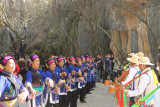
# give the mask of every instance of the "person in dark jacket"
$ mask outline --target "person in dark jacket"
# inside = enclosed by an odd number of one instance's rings
[[[24,58],[20,58],[18,62],[18,64],[20,71],[18,74],[20,74],[23,78],[22,83],[25,84],[26,76],[27,70],[25,60]]]

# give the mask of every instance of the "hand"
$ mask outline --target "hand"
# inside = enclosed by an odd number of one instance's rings
[[[89,64],[85,64],[88,66],[89,66]]]
[[[59,93],[59,89],[56,85],[55,87],[55,91],[57,95]]]
[[[86,68],[84,68],[83,67],[82,72],[84,72]]]
[[[18,97],[20,103],[24,103],[26,99],[22,94],[19,94]]]
[[[31,94],[34,99],[36,92],[34,89],[30,89]]]
[[[82,74],[80,70],[77,74],[78,76],[82,76]]]
[[[72,71],[72,75],[75,75],[76,73],[76,71]]]
[[[122,91],[118,88],[116,88],[115,91]]]
[[[59,80],[58,85],[61,86],[63,86],[61,85],[65,82],[63,80]]]
[[[67,73],[65,72],[63,72],[63,76],[67,76]]]
[[[129,90],[125,90],[125,95],[128,95]]]
[[[68,92],[69,90],[70,92],[70,87],[69,86],[65,84],[65,86]]]
[[[48,86],[53,88],[54,86],[53,87],[54,83],[53,80],[49,79],[47,86],[48,84]]]
[[[120,89],[124,86],[120,83],[117,84],[119,89]]]
[[[63,73],[59,73],[61,74],[59,75],[63,77],[64,76]]]

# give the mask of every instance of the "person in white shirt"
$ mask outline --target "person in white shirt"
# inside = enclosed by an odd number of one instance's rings
[[[127,96],[131,97],[135,97],[135,101],[139,101],[138,100],[146,95],[154,89],[156,88],[156,85],[154,85],[152,72],[150,66],[154,65],[150,62],[150,61],[148,57],[139,57],[139,61],[138,61],[141,72],[142,70],[141,74],[144,73],[142,76],[140,76],[138,87],[134,90],[126,90],[126,92]],[[154,99],[153,99],[147,103],[146,106],[147,107],[153,107],[154,105]]]
[[[121,87],[128,83],[128,82],[134,78],[138,75],[139,75],[139,72],[140,70],[138,66],[138,56],[134,54],[133,54],[131,58],[127,58],[128,61],[130,61],[131,68],[129,69],[129,73],[125,81],[122,81],[121,85],[119,86]],[[138,80],[134,80],[136,81],[133,81],[130,85],[131,90],[133,90],[137,88]],[[130,102],[131,102],[133,103],[129,103],[131,107],[134,103],[134,97],[130,97]]]

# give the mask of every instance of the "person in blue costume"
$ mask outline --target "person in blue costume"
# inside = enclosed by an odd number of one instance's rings
[[[86,103],[85,98],[84,100],[85,92],[85,88],[83,87],[84,81],[84,74],[83,76],[84,72],[84,69],[85,71],[83,64],[82,66],[82,62],[80,58],[78,58],[77,60],[76,58],[77,65],[75,69],[77,74],[78,86],[77,88],[79,89],[80,101],[82,103]]]
[[[90,90],[91,92],[91,85],[92,87],[91,82],[91,72],[90,68],[91,66],[89,62],[89,56],[86,56],[85,69],[86,67],[87,77],[86,89],[86,93],[91,94]]]
[[[45,70],[45,75],[49,78],[53,80],[56,84],[54,88],[49,88],[46,84],[44,91],[44,95],[45,103],[46,107],[59,107],[59,89],[57,85],[58,85],[58,78],[57,80],[58,77],[55,73],[54,75],[55,66],[56,68],[55,60],[53,60],[52,58],[47,61],[47,64],[48,68],[47,66],[48,70],[46,72]]]
[[[50,87],[54,87],[54,83],[52,79],[48,78],[47,77],[41,69],[39,69],[40,61],[39,56],[35,55],[37,54],[33,54],[29,57],[28,62],[28,67],[29,71],[27,71],[26,78],[26,86],[30,93],[31,93],[29,97],[30,101],[29,103],[30,105],[28,106],[35,107],[40,107],[44,106],[43,99],[43,83],[44,83]]]
[[[68,101],[67,98],[67,91],[71,90],[70,89],[68,86],[67,82],[69,73],[68,72],[65,68],[64,65],[64,58],[61,56],[60,55],[57,59],[58,64],[56,68],[55,67],[54,75],[55,73],[58,77],[58,80],[57,80],[59,83],[61,87],[60,86],[59,99],[59,107],[68,107],[67,104],[68,104],[67,101]]]
[[[27,90],[19,79],[19,78],[14,75],[13,76],[13,72],[15,69],[15,60],[14,58],[10,56],[5,56],[7,57],[1,57],[0,62],[3,72],[0,73],[0,83],[1,81],[0,88],[0,107],[18,107],[19,103],[23,103],[25,102],[27,97],[29,93],[28,90]]]
[[[75,59],[72,55],[69,59],[70,65],[69,64],[68,69],[69,75],[68,84],[70,87],[70,91],[67,93],[69,101],[68,99],[68,106],[73,107],[77,107],[78,92],[77,90],[76,83],[76,76],[75,65],[76,61],[75,63]]]
[[[87,81],[86,82],[87,78],[86,80],[87,76],[87,75],[85,63],[85,57],[83,56],[81,56],[82,66],[81,64],[82,70],[82,74],[84,78],[83,87],[85,87],[85,85]]]
[[[92,56],[90,56],[89,65],[90,63],[89,68],[91,71],[91,87],[93,91],[95,89],[93,89],[95,86],[95,73],[94,64]]]

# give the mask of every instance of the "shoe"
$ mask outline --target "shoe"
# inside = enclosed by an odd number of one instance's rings
[[[92,94],[90,91],[88,94]]]
[[[85,95],[84,98],[86,99]]]
[[[87,103],[85,100],[83,101],[79,101],[82,103]]]
[[[90,89],[93,90],[95,89]]]

